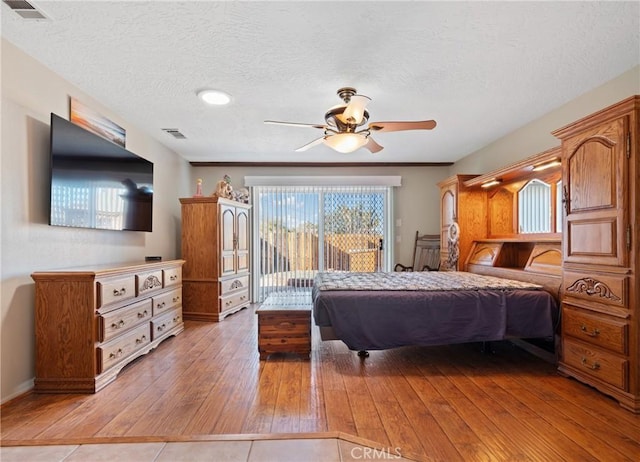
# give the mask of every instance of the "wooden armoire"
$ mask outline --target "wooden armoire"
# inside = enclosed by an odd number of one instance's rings
[[[250,205],[235,201],[216,197],[180,198],[182,221],[182,258],[186,260],[183,270],[183,315],[185,319],[216,322],[250,304],[250,292],[249,215]]]
[[[638,283],[640,226],[640,96],[633,96],[553,132],[562,142],[564,223],[563,237],[562,347],[559,370],[613,397],[624,407],[640,413],[640,287]]]

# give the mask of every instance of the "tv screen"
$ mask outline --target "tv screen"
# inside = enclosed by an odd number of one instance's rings
[[[50,133],[51,137],[51,180],[50,225],[59,226],[115,230],[152,231],[153,187],[153,163],[130,152],[118,145],[94,134],[52,113]]]

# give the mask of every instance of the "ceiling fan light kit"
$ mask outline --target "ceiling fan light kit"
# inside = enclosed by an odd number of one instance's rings
[[[229,104],[231,100],[231,96],[227,93],[219,90],[209,89],[204,89],[197,92],[198,97],[206,103],[212,105],[225,105]]]
[[[297,152],[305,151],[319,144],[324,144],[341,153],[351,153],[363,147],[373,153],[379,152],[384,148],[371,138],[371,131],[377,131],[384,132],[410,130],[432,130],[436,125],[435,120],[417,121],[371,122],[367,128],[357,130],[368,122],[369,114],[366,109],[367,104],[372,100],[368,96],[357,94],[356,89],[351,87],[342,87],[337,92],[338,96],[343,100],[344,104],[338,105],[331,108],[325,113],[325,124],[311,124],[295,122],[288,122],[265,120],[265,124],[273,124],[291,126],[316,128],[324,131],[324,136],[314,140],[297,149]]]
[[[339,133],[324,138],[324,143],[338,152],[343,153],[351,153],[364,146],[367,142],[367,137],[357,133]]]

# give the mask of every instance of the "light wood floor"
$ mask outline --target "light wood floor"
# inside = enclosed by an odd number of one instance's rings
[[[320,342],[316,330],[311,361],[285,355],[259,361],[257,349],[257,320],[253,309],[245,309],[220,323],[187,322],[185,332],[161,344],[155,351],[129,365],[114,382],[95,395],[46,395],[30,394],[3,405],[1,420],[3,445],[28,440],[44,441],[85,438],[126,437],[180,437],[196,435],[341,432],[379,443],[380,447],[397,448],[406,457],[421,460],[457,461],[461,460],[606,461],[636,461],[640,452],[640,417],[620,408],[617,403],[583,384],[557,375],[555,367],[508,343],[495,345],[495,354],[482,354],[476,344],[439,347],[410,347],[372,353],[364,362],[339,342]]]

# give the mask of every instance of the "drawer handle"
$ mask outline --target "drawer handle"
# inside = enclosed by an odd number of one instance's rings
[[[116,353],[112,352],[109,356],[110,358],[114,358],[119,357],[123,354],[123,350],[122,349],[118,349]]]
[[[124,326],[125,325],[125,321],[123,320],[121,320],[117,323],[112,323],[111,326],[112,328],[117,329],[118,329]]]
[[[157,308],[161,308],[165,306],[165,302],[164,301],[162,302],[157,304]]]
[[[175,303],[179,301],[180,300],[180,296],[177,296],[175,297],[171,300]]]
[[[123,288],[119,290],[115,289],[113,291],[113,296],[118,297],[118,296],[122,296],[126,294],[126,288],[123,287]]]
[[[180,321],[181,317],[180,319],[180,316],[177,316],[173,318],[173,322],[175,323]]]
[[[137,339],[136,340],[136,344],[140,344],[147,340],[146,335],[143,335],[141,338]]]
[[[138,318],[143,318],[147,316],[148,314],[147,310],[145,310],[141,313],[139,313],[137,314]]]
[[[294,323],[286,321],[284,321],[278,324],[281,326],[284,327],[293,327],[294,325]]]
[[[595,362],[591,365],[588,364],[587,359],[588,358],[583,357],[581,361],[583,366],[584,366],[592,370],[597,370],[600,368],[600,364],[597,361]]]
[[[588,331],[586,326],[584,325],[581,326],[581,331],[586,335],[591,337],[595,337],[599,335],[600,331],[596,328],[591,332]]]
[[[177,275],[173,275],[169,277],[170,281],[175,281],[178,277]]]
[[[162,324],[162,325],[157,327],[157,329],[160,333],[161,332],[166,329],[166,324]]]

